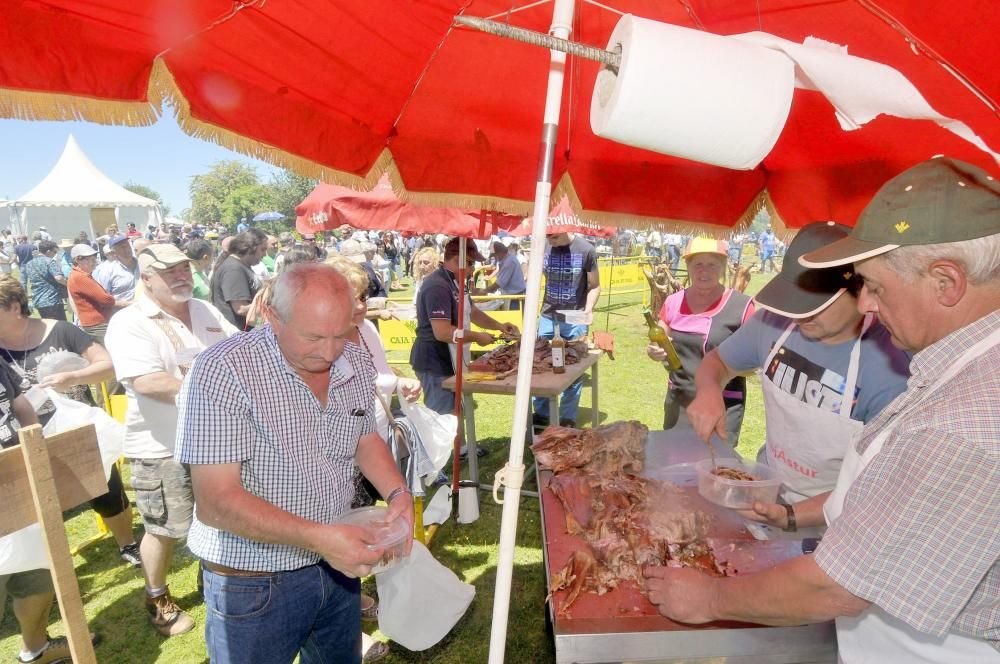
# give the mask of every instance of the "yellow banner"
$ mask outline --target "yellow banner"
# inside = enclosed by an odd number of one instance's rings
[[[602,289],[618,290],[642,285],[646,283],[640,264],[636,262],[621,264],[599,264],[599,271],[600,281]]]

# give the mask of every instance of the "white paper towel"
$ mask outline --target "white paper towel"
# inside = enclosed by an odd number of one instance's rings
[[[627,15],[619,21],[609,40],[608,51],[621,50],[622,59],[618,74],[605,69],[598,74],[591,106],[591,125],[595,135],[629,145],[728,168],[748,170],[754,168],[774,146],[788,116],[794,88],[794,63],[780,52],[724,37]]]

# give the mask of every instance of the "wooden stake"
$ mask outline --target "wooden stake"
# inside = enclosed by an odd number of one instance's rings
[[[19,431],[22,452],[38,518],[49,555],[51,574],[62,617],[65,625],[72,659],[77,664],[97,664],[71,557],[51,462],[41,426],[33,425]],[[96,443],[96,437],[91,426],[91,433]]]

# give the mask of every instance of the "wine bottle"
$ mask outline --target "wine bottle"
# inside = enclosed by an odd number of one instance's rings
[[[646,308],[643,312],[648,328],[648,337],[651,342],[659,346],[663,349],[667,356],[666,362],[670,370],[677,370],[681,368],[681,362],[673,345],[666,333],[653,317],[651,311]]]
[[[560,374],[565,372],[565,355],[566,341],[562,337],[560,333],[560,325],[557,316],[553,316],[554,335],[551,341],[551,349],[552,369],[553,373]]]

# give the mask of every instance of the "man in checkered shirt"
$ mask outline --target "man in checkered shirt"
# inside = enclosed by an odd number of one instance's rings
[[[646,569],[648,595],[664,615],[691,624],[726,618],[781,626],[835,619],[841,662],[931,662],[945,664],[1000,662],[1000,371],[1000,182],[980,168],[953,159],[935,158],[911,168],[885,184],[862,214],[850,236],[799,258],[805,267],[822,268],[852,264],[865,281],[858,308],[877,314],[898,347],[914,352],[908,388],[867,425],[848,450],[835,490],[826,496],[797,503],[794,510],[756,503],[755,512],[777,526],[830,524],[814,555],[795,558],[764,572],[721,579],[710,578],[692,570]]]
[[[188,547],[203,560],[207,650],[213,663],[290,662],[299,654],[301,663],[361,662],[360,581],[381,557],[381,549],[369,549],[370,537],[361,528],[331,524],[351,506],[355,463],[389,503],[389,519],[405,519],[412,533],[412,499],[384,440],[374,431],[374,367],[367,353],[344,339],[352,325],[353,293],[345,279],[330,266],[312,263],[287,267],[277,280],[267,315],[270,324],[215,345],[198,356],[179,397],[180,411],[177,446],[180,460],[190,465],[196,504]]]

